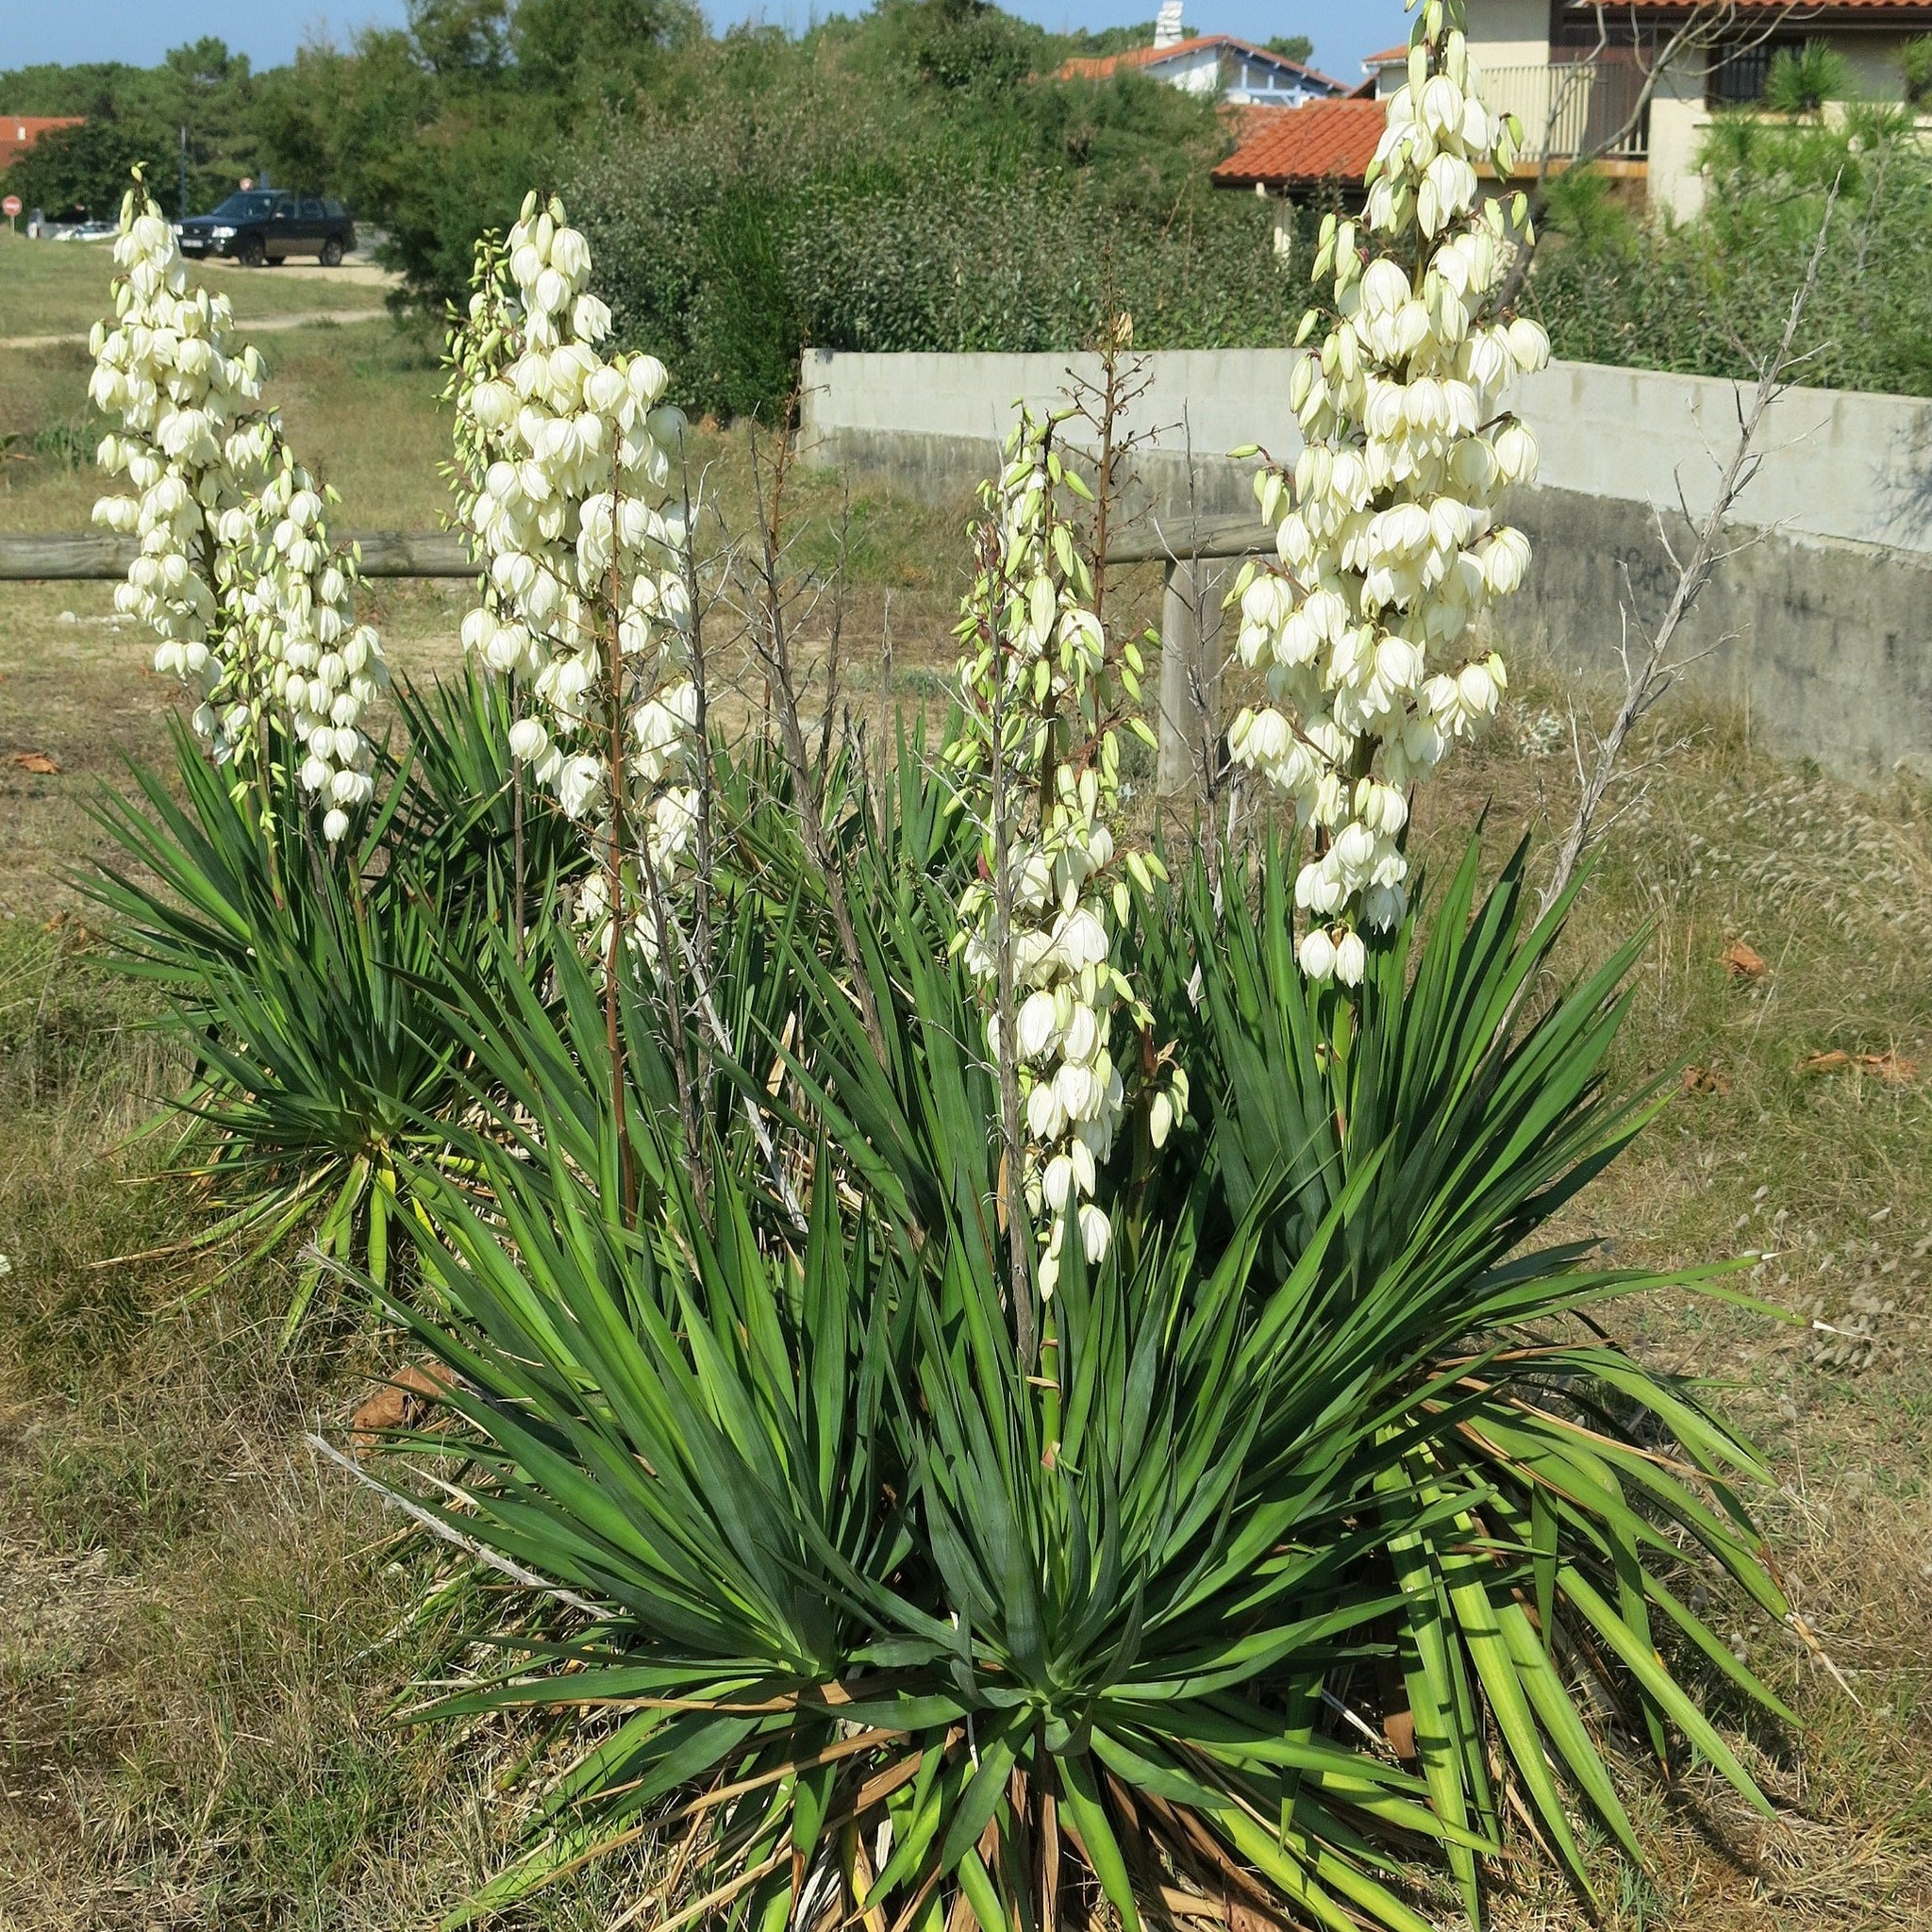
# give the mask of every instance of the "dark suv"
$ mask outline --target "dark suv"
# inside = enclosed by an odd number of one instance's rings
[[[279,261],[295,255],[314,255],[324,266],[336,267],[357,243],[352,220],[340,202],[279,190],[239,191],[209,214],[187,219],[175,225],[182,254],[195,259],[225,256],[250,267]]]

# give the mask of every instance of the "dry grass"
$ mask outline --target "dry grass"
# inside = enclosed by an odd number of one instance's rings
[[[508,1824],[489,1800],[490,1752],[391,1723],[391,1699],[435,1657],[438,1631],[406,1624],[414,1581],[383,1520],[302,1449],[304,1428],[347,1415],[381,1357],[378,1338],[319,1332],[292,1366],[275,1363],[269,1336],[287,1290],[273,1268],[212,1283],[210,1263],[167,1253],[187,1225],[176,1191],[151,1183],[166,1143],[130,1138],[175,1076],[141,1028],[140,1003],[92,961],[59,880],[98,844],[81,806],[124,754],[152,758],[171,697],[100,586],[0,587],[0,1250],[13,1265],[0,1287],[0,1921],[7,1928],[385,1927],[427,1923],[488,1869]],[[1655,1857],[1646,1876],[1607,1874],[1609,1926],[1839,1932],[1932,1924],[1932,851],[1924,796],[1871,796],[1748,751],[1727,720],[1675,708],[1668,723],[1691,738],[1612,833],[1567,941],[1577,964],[1648,926],[1621,1072],[1698,1074],[1589,1202],[1589,1224],[1620,1256],[1652,1264],[1762,1251],[1754,1283],[1827,1331],[1670,1297],[1622,1314],[1631,1346],[1720,1385],[1718,1400],[1769,1449],[1778,1483],[1757,1500],[1798,1605],[1855,1697],[1798,1646],[1740,1617],[1737,1637],[1806,1720],[1798,1737],[1754,1730],[1743,1746],[1780,1806],[1768,1827],[1700,1780],[1668,1790],[1632,1763],[1628,1786]],[[278,393],[304,451],[323,450],[356,525],[426,525],[440,507],[433,465],[444,447],[427,345],[377,325],[284,336],[273,346]],[[872,495],[848,515],[847,693],[860,714],[942,701],[964,508],[927,512]],[[1422,849],[1448,854],[1484,804],[1497,842],[1566,817],[1574,787],[1557,726],[1574,694],[1524,664],[1504,728],[1426,799]],[[392,586],[373,598],[399,663],[418,673],[451,661],[458,587]],[[20,464],[0,508],[7,527],[76,527],[94,487],[85,473]],[[1528,1863],[1497,1899],[1501,1925],[1576,1932],[1576,1905]],[[797,478],[800,570],[828,570],[844,493],[830,478]],[[705,432],[696,444],[734,526],[747,525],[748,473],[735,443]],[[763,697],[725,606],[714,617],[718,661],[748,726]],[[532,1923],[596,1925],[621,1874],[552,1898]],[[58,358],[30,364],[32,408],[67,408],[78,372]],[[1151,616],[1157,583],[1143,572],[1120,586],[1136,617]],[[58,775],[25,774],[6,755],[30,746],[55,754]],[[1723,963],[1739,939],[1767,962],[1755,979]],[[1838,1051],[1840,1071],[1804,1072],[1810,1056]]]
[[[23,235],[0,227],[0,339],[87,332],[97,318],[111,311],[107,289],[113,272],[109,242],[28,242]],[[354,262],[333,271],[304,262],[255,271],[220,260],[190,265],[190,274],[200,283],[229,295],[237,317],[247,319],[327,309],[362,310],[382,306],[394,279],[372,264]]]

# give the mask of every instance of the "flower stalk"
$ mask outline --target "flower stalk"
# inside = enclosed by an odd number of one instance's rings
[[[575,912],[587,953],[610,964],[613,922],[626,945],[654,966],[660,957],[655,920],[636,869],[649,866],[671,892],[687,859],[694,815],[694,691],[689,675],[686,524],[671,494],[684,419],[663,400],[667,374],[655,357],[604,353],[610,311],[591,291],[590,248],[554,198],[542,207],[531,194],[502,252],[481,250],[469,317],[449,352],[460,432],[458,500],[485,568],[479,601],[463,621],[464,644],[516,686],[523,712],[510,731],[511,753],[581,825],[600,866],[582,890]]]
[[[1034,1274],[1041,1298],[1051,1299],[1071,1239],[1095,1266],[1108,1251],[1112,1223],[1094,1196],[1126,1107],[1125,1084],[1111,1049],[1112,1018],[1118,1007],[1144,1035],[1152,1016],[1112,958],[1113,935],[1131,916],[1131,882],[1145,890],[1165,874],[1154,854],[1118,845],[1120,748],[1115,687],[1138,699],[1141,658],[1131,641],[1113,654],[1091,605],[1094,579],[1058,498],[1090,493],[1055,444],[1056,423],[1024,408],[1008,441],[1002,475],[983,490],[977,569],[960,621],[963,729],[945,753],[959,803],[981,834],[980,870],[960,897],[957,941],[988,1006],[988,1043],[1000,1074],[1007,1143],[1006,1208],[1012,1225],[1022,1198],[1040,1233]],[[1158,1146],[1187,1108],[1186,1075],[1161,1056],[1161,1083],[1149,1101],[1150,1131]],[[1138,717],[1127,727],[1152,738]]]
[[[115,322],[94,325],[90,398],[115,425],[96,452],[103,471],[128,478],[138,494],[104,496],[93,508],[96,524],[138,540],[139,551],[115,603],[157,634],[156,669],[182,679],[197,699],[192,724],[217,761],[249,771],[264,824],[274,820],[283,780],[276,760],[289,746],[302,791],[322,807],[325,840],[337,844],[373,791],[373,750],[360,727],[363,711],[389,681],[378,635],[353,611],[356,559],[331,543],[326,511],[337,499],[292,458],[277,413],[261,406],[264,375],[258,352],[240,339],[227,297],[191,286],[174,234],[137,170],[123,202],[116,244]]]
[[[1478,162],[1507,180],[1521,131],[1485,107],[1456,5],[1427,0],[1413,34],[1407,84],[1391,98],[1361,221],[1326,219],[1312,275],[1330,295],[1329,328],[1319,348],[1296,363],[1290,391],[1306,443],[1292,470],[1268,469],[1256,480],[1263,516],[1277,526],[1276,563],[1245,567],[1237,580],[1240,658],[1265,674],[1268,700],[1235,718],[1230,755],[1287,796],[1315,838],[1296,883],[1296,905],[1308,918],[1297,954],[1309,978],[1357,985],[1366,967],[1366,941],[1398,924],[1407,900],[1407,832],[1414,787],[1495,714],[1507,671],[1481,626],[1490,606],[1520,586],[1530,559],[1527,540],[1499,515],[1502,493],[1535,477],[1537,450],[1529,431],[1499,404],[1508,381],[1547,362],[1549,342],[1535,322],[1493,313],[1524,212],[1481,195]],[[1311,308],[1298,338],[1307,341],[1323,319]]]

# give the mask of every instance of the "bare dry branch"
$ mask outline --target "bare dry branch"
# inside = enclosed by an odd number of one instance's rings
[[[882,1066],[889,1060],[883,1027],[859,944],[845,881],[843,860],[826,834],[824,791],[807,741],[791,644],[791,614],[787,608],[788,548],[783,535],[784,491],[790,470],[791,430],[796,396],[788,401],[785,418],[769,464],[769,495],[755,425],[750,431],[753,484],[758,519],[757,548],[748,555],[754,593],[750,601],[748,639],[766,678],[770,703],[775,711],[780,747],[793,782],[798,818],[809,858],[823,884],[850,985],[869,1042]]]
[[[1607,733],[1599,740],[1594,762],[1583,773],[1576,812],[1559,851],[1555,871],[1541,898],[1540,914],[1547,912],[1566,890],[1583,856],[1631,731],[1676,679],[1689,660],[1672,655],[1677,633],[1721,562],[1748,545],[1724,545],[1723,536],[1729,515],[1762,463],[1755,444],[1768,408],[1790,387],[1791,372],[1805,358],[1793,352],[1796,337],[1822,269],[1840,184],[1833,184],[1805,275],[1792,299],[1778,346],[1760,365],[1759,378],[1747,406],[1739,395],[1739,433],[1687,558],[1679,561],[1666,533],[1663,543],[1679,575],[1667,608],[1637,656],[1631,648],[1631,605],[1623,605],[1624,635],[1618,651],[1624,671],[1625,693]],[[1690,522],[1680,478],[1679,500]]]

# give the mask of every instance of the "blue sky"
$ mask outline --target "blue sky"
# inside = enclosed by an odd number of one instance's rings
[[[0,0],[0,70],[42,61],[69,62],[114,58],[153,65],[168,47],[206,35],[217,35],[261,65],[286,61],[303,40],[325,36],[342,43],[362,25],[401,23],[406,0],[336,0],[334,5],[285,0]],[[1188,22],[1201,31],[1227,31],[1257,41],[1291,32],[1307,33],[1316,42],[1316,63],[1340,78],[1356,79],[1363,55],[1406,37],[1406,16],[1397,0],[1191,0]],[[1017,11],[1055,30],[1106,25],[1153,16],[1158,0],[1005,0]],[[864,0],[712,0],[708,9],[715,21],[757,16],[795,28],[818,13],[858,10]]]

